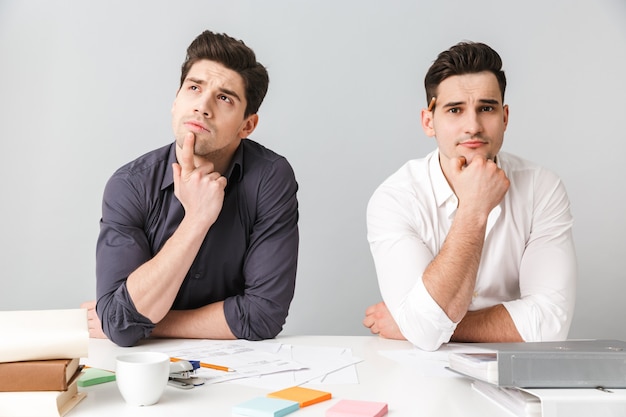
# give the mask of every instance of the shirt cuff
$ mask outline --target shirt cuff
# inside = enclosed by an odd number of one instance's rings
[[[519,334],[525,342],[535,342],[542,341],[540,316],[541,316],[539,309],[535,303],[522,299],[518,299],[502,303],[507,310]]]
[[[425,287],[421,276],[414,287],[410,292],[403,303],[392,313],[403,335],[412,343],[421,349],[430,351],[438,349],[444,343],[448,343],[458,324],[453,322],[435,301]]]

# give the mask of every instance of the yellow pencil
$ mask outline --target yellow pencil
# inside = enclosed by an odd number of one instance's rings
[[[201,367],[213,369],[228,372],[235,372],[235,370],[224,366],[217,365],[200,362],[200,365]]]
[[[428,111],[432,111],[432,110],[434,107],[436,101],[436,97],[434,95],[431,99],[431,100],[428,107]]]
[[[235,370],[224,366],[205,363],[203,362],[199,362],[200,366],[200,367],[218,370],[228,372],[235,372]],[[169,359],[173,362],[176,362],[181,361],[187,359],[183,359],[172,357]]]

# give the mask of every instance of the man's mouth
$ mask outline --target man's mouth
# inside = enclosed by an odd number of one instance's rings
[[[183,124],[192,131],[197,133],[206,132],[210,132],[210,131],[206,126],[199,122],[193,121],[188,121]]]
[[[467,141],[460,142],[459,145],[468,148],[474,149],[486,145],[486,142],[479,140],[465,140]]]

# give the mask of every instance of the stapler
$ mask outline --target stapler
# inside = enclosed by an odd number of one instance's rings
[[[204,385],[205,380],[195,375],[195,371],[200,367],[199,361],[178,360],[170,363],[170,370],[168,384],[175,387],[183,389],[190,389],[195,386]]]

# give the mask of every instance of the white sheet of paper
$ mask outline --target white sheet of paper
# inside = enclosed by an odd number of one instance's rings
[[[418,348],[399,350],[385,350],[377,352],[381,355],[405,365],[414,367],[416,372],[424,376],[440,376],[454,378],[462,376],[447,369],[449,354],[455,352],[471,353],[472,352],[484,352],[484,349],[475,347],[470,344],[456,343],[443,344],[436,352],[424,351]]]
[[[266,375],[255,378],[233,380],[229,383],[240,384],[277,390],[306,383],[313,384],[359,384],[355,364],[361,362],[361,358],[353,357],[351,349],[331,347],[317,347],[285,344],[281,346],[279,353],[285,360],[292,360],[307,366],[303,369]]]
[[[201,368],[196,371],[197,376],[205,378],[207,383],[216,383],[230,380],[260,376],[294,370],[303,369],[305,365],[286,359],[277,353],[280,348],[280,344],[262,343],[257,343],[239,340],[233,341],[200,340],[185,342],[176,349],[164,352],[170,356],[190,360],[198,360],[202,362],[228,367],[235,370],[235,372],[227,372],[205,368]]]

